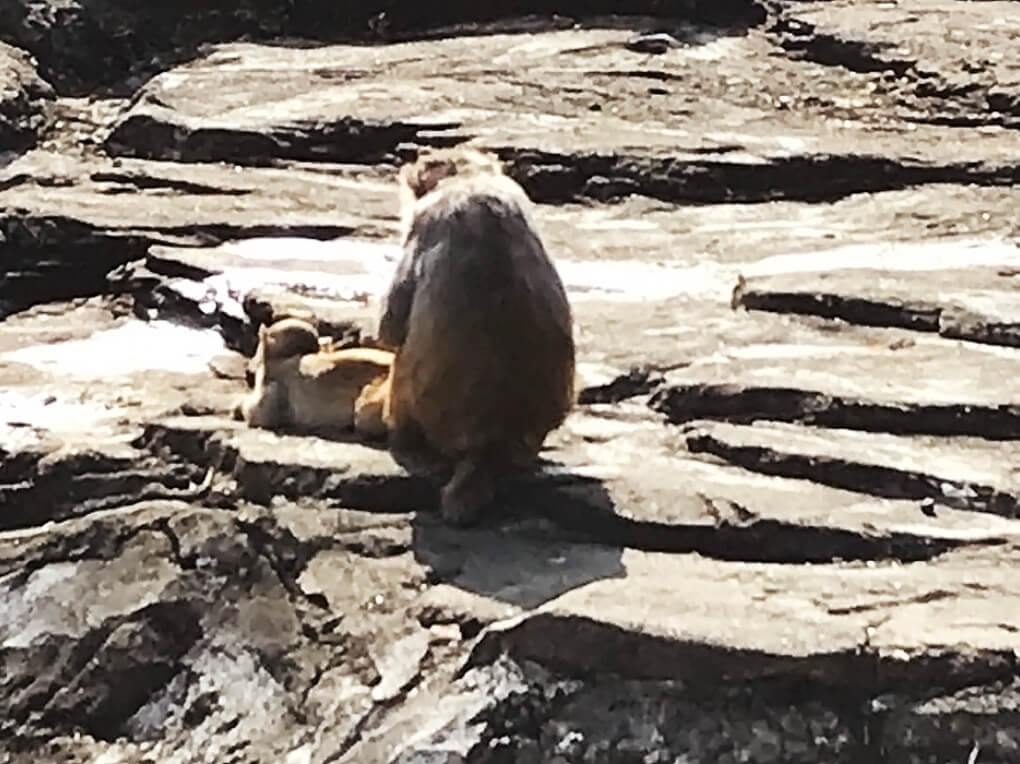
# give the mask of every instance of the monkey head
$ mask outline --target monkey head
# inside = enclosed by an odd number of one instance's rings
[[[288,318],[277,321],[270,326],[260,326],[259,339],[259,346],[265,359],[279,359],[319,352],[320,347],[318,331],[307,321],[295,318]]]
[[[406,219],[411,215],[416,201],[437,188],[443,180],[456,177],[461,179],[482,176],[498,176],[504,174],[502,164],[495,155],[473,149],[457,147],[448,149],[426,149],[421,152],[415,162],[403,166],[399,173],[399,186],[402,210]]]

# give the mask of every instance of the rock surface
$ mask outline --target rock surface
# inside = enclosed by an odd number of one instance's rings
[[[0,173],[0,531],[0,759],[15,762],[786,762],[1013,762],[1019,753],[1020,389],[1018,87],[1015,2],[638,2],[631,16],[595,16],[610,5],[445,4],[428,20],[418,4],[329,4],[267,0],[151,8],[103,0],[16,0],[0,7],[0,37],[32,53],[55,96],[16,49],[0,83],[0,131],[21,125]],[[496,151],[537,203],[537,218],[573,300],[583,389],[577,409],[547,441],[540,472],[515,484],[502,511],[474,529],[449,529],[437,517],[435,489],[403,473],[380,446],[251,430],[230,419],[259,323],[300,314],[346,345],[364,341],[397,256],[395,167],[418,147],[466,142]]]
[[[52,111],[54,94],[49,84],[41,78],[31,57],[21,50],[0,42],[0,158],[34,144],[40,134],[46,127]]]

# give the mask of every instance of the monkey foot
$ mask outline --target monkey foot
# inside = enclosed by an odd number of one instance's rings
[[[451,525],[464,526],[474,524],[484,510],[491,508],[496,498],[495,480],[491,474],[479,469],[474,465],[462,463],[457,469],[448,484],[441,490],[441,512],[444,520]]]
[[[398,452],[390,448],[390,452],[395,462],[410,474],[426,478],[438,484],[444,484],[451,478],[451,467],[449,463],[443,460],[419,453]]]
[[[453,526],[464,527],[477,523],[482,508],[474,498],[460,493],[455,494],[444,488],[441,494],[441,513],[444,521]]]

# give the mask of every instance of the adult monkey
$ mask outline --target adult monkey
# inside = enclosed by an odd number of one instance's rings
[[[389,429],[389,446],[395,460],[411,472],[442,480],[441,507],[444,519],[453,524],[468,524],[494,499],[501,475],[533,464],[548,433],[563,422],[575,399],[575,353],[570,306],[563,285],[532,220],[531,203],[521,186],[505,175],[497,158],[468,148],[424,151],[415,162],[402,167],[399,176],[404,253],[384,301],[378,332],[380,343],[396,351],[384,415]]]

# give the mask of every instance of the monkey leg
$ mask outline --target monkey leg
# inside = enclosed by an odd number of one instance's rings
[[[390,428],[388,446],[393,459],[410,474],[428,477],[439,482],[444,482],[449,478],[451,467],[450,460],[446,458],[429,444],[421,427],[416,421],[406,416],[391,417],[389,424]]]
[[[388,384],[384,383],[373,383],[365,387],[354,404],[354,430],[365,437],[374,440],[382,440],[386,435],[388,429],[386,419],[386,398],[388,394]]]
[[[371,440],[381,440],[385,437],[387,430],[382,415],[382,403],[368,402],[360,405],[356,402],[353,425],[355,432]]]
[[[469,454],[458,463],[451,478],[441,491],[441,512],[444,520],[452,525],[465,526],[475,522],[480,514],[496,501],[499,473],[491,459],[479,454]]]
[[[283,424],[282,398],[280,386],[274,382],[266,382],[261,389],[256,388],[241,404],[241,410],[244,418],[251,427],[270,428]]]

